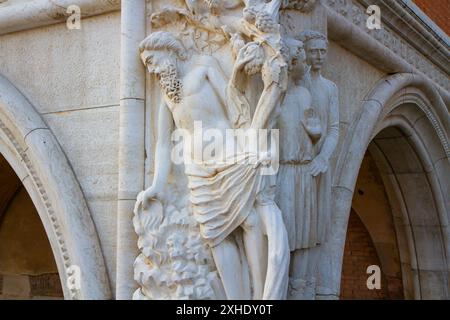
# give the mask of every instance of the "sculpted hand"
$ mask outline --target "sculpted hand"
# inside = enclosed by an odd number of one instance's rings
[[[158,198],[159,192],[160,194],[160,189],[155,187],[156,186],[152,186],[144,191],[143,191],[138,194],[137,201],[135,205],[135,210],[137,209],[140,204],[142,204],[142,210],[144,211],[148,209],[149,204],[151,200]]]
[[[308,134],[314,143],[316,143],[321,137],[322,133],[322,129],[321,125],[320,120],[316,112],[313,108],[309,108],[304,112],[305,116],[306,123],[305,123]]]
[[[239,70],[243,68],[247,63],[257,58],[255,52],[257,46],[258,46],[255,42],[250,42],[246,44],[240,49],[236,59],[235,66],[235,68]]]
[[[325,159],[319,155],[311,162],[311,174],[315,177],[322,173],[325,173],[328,169],[328,160]]]

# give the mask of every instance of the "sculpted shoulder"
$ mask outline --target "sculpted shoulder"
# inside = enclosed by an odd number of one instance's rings
[[[330,93],[334,93],[338,92],[338,90],[337,86],[334,82],[330,80],[325,78],[326,77],[322,77],[323,80]]]

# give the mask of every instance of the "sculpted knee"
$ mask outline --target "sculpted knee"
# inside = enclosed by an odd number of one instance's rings
[[[248,216],[244,221],[242,225],[242,226],[246,231],[248,230],[252,230],[256,229],[260,227],[260,220],[255,210],[252,210],[250,214]]]

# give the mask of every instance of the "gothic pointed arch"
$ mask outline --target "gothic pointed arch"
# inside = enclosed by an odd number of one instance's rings
[[[407,273],[405,290],[409,290],[409,297],[419,299],[448,297],[450,254],[449,230],[450,206],[447,198],[450,193],[450,183],[447,178],[450,171],[449,129],[450,118],[448,108],[437,89],[425,78],[414,74],[398,74],[382,79],[363,102],[360,111],[345,138],[338,157],[333,186],[333,227],[322,260],[320,274],[321,290],[320,294],[338,296],[345,239],[354,190],[360,167],[365,153],[369,150],[382,174],[385,187],[388,191],[389,199],[392,210],[398,218],[397,233],[403,264],[403,273]],[[332,274],[325,271],[334,270]]]

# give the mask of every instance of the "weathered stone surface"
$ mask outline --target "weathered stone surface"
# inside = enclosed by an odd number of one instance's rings
[[[85,196],[88,200],[112,200],[116,198],[117,194],[118,147],[117,143],[118,137],[118,128],[119,118],[118,106],[110,106],[110,107],[86,109],[82,110],[59,112],[45,115],[44,118],[54,133],[58,136],[58,140],[65,152],[78,178]],[[114,219],[113,214],[110,218]]]
[[[0,216],[13,189],[21,182],[31,198],[45,228],[62,282],[64,298],[105,298],[130,299],[139,284],[135,298],[219,298],[243,296],[257,298],[284,297],[289,254],[284,245],[284,233],[291,239],[315,231],[310,221],[291,227],[304,212],[317,212],[307,204],[331,203],[330,229],[318,252],[317,272],[304,272],[307,259],[298,267],[300,281],[291,281],[290,295],[298,288],[309,298],[337,299],[340,293],[341,273],[349,215],[352,209],[366,227],[391,291],[402,290],[406,299],[450,298],[448,266],[450,262],[450,142],[448,36],[427,20],[413,5],[386,0],[379,3],[383,16],[380,29],[369,30],[366,25],[368,0],[323,1],[285,0],[168,1],[152,0],[117,1],[113,0],[0,0],[0,152],[19,178],[4,187],[0,182]],[[193,197],[193,201],[209,199],[210,203],[190,209],[186,190],[173,191],[169,188],[189,186],[182,164],[167,176],[168,189],[152,188],[154,179],[172,160],[162,161],[157,142],[170,137],[169,123],[189,131],[194,120],[202,120],[214,128],[246,127],[269,128],[281,123],[281,154],[290,148],[306,153],[314,138],[322,142],[333,132],[333,143],[314,145],[309,157],[295,156],[287,166],[308,167],[307,160],[321,178],[330,176],[326,184],[328,195],[321,201],[314,200],[319,184],[309,183],[305,173],[286,175],[297,180],[290,186],[286,177],[277,183],[287,197],[286,204],[296,201],[304,209],[278,213],[285,221],[250,219],[236,223],[237,242],[243,242],[249,230],[264,226],[272,236],[242,248],[236,255],[254,261],[239,270],[230,253],[223,265],[233,272],[220,274],[221,261],[215,261],[207,244],[207,221],[196,220],[201,209],[212,210],[214,195],[221,194],[216,203],[234,205],[225,192],[231,190],[242,200],[249,188],[241,178],[210,188]],[[327,36],[328,44],[317,51],[323,65],[321,84],[307,85],[307,76],[315,72],[304,69],[301,33],[310,28]],[[57,285],[55,270],[45,270],[52,273],[47,284],[38,279],[1,278],[0,289],[18,282],[22,291],[10,294],[0,293],[1,298],[25,295],[35,299],[46,298]],[[81,30],[68,30],[66,6],[72,4],[81,6]],[[74,274],[68,268],[75,263],[82,269],[82,290],[68,288],[65,281]],[[147,263],[156,249],[170,260],[158,262],[164,273],[155,275]],[[145,198],[161,197],[163,219],[146,207]],[[312,112],[301,113],[302,109],[320,109],[327,118],[337,108],[334,120],[320,125]],[[255,212],[274,218],[274,210],[257,208],[236,210],[239,217]],[[173,229],[188,237],[186,254],[177,256],[180,240]],[[166,32],[159,43],[149,41],[139,50],[139,42],[159,31]],[[161,290],[168,284],[151,282],[168,276],[180,290]],[[190,285],[180,284],[180,265],[189,269]],[[151,187],[139,197],[133,229],[133,211],[139,191]],[[280,107],[284,121],[278,122],[277,113],[263,112]],[[334,84],[339,91],[338,103],[331,102]],[[238,281],[227,281],[225,277],[248,274]],[[184,56],[175,42],[180,40],[188,55]],[[133,276],[133,265],[139,248],[141,253]],[[366,154],[370,153],[374,161],[368,168]],[[169,47],[171,54],[154,54]],[[192,189],[203,179],[196,176]],[[155,236],[165,241],[154,245]],[[360,296],[369,297],[361,287]],[[223,169],[215,164],[216,174]],[[194,257],[187,252],[203,253]],[[176,41],[167,42],[170,34]],[[250,193],[251,202],[258,197]],[[254,259],[259,252],[267,253]]]
[[[29,30],[20,33],[20,37],[14,34],[0,36],[0,72],[19,88],[33,103],[40,113],[44,113],[101,106],[117,105],[119,101],[119,55],[120,17],[117,12],[97,17],[82,19],[82,30],[68,30],[64,24]],[[43,57],[39,59],[30,58],[30,51],[34,52],[32,57]]]

